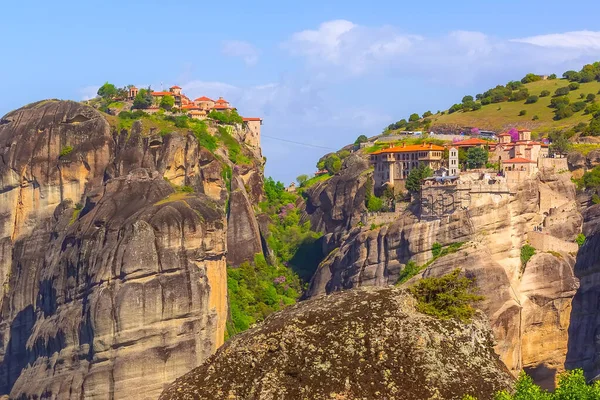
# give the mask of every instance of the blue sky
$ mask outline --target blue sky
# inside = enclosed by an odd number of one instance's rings
[[[564,1],[520,1],[404,2],[381,0],[377,2],[353,1],[230,1],[225,2],[110,0],[100,2],[36,1],[3,3],[0,19],[1,80],[0,115],[30,102],[46,98],[81,99],[91,96],[102,83],[150,85],[155,89],[179,84],[191,98],[203,95],[228,98],[242,115],[264,117],[263,135],[335,149],[353,141],[359,134],[376,135],[383,127],[414,112],[443,110],[466,94],[476,94],[493,85],[522,77],[526,72],[549,73],[580,68],[584,63],[600,60],[600,2],[579,1],[568,7]],[[267,159],[266,173],[287,183],[302,173],[312,173],[317,160],[328,150],[291,144],[263,137],[263,152]]]

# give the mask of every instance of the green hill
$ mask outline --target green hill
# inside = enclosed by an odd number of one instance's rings
[[[422,114],[413,113],[408,120],[403,119],[388,126],[383,133],[409,130],[432,131],[436,132],[457,133],[466,129],[475,128],[500,132],[516,127],[527,128],[541,134],[556,130],[568,131],[582,135],[593,136],[600,136],[600,62],[585,65],[580,71],[566,71],[561,79],[557,79],[556,75],[545,77],[529,73],[522,80],[509,82],[505,85],[499,85],[475,96],[467,95],[459,102],[444,111],[439,111],[434,114],[429,111]]]
[[[523,88],[528,89],[530,95],[539,96],[542,91],[546,90],[550,92],[549,96],[539,98],[536,103],[526,104],[525,100],[519,101],[509,101],[484,105],[479,110],[471,111],[457,111],[453,113],[435,114],[429,118],[433,121],[431,127],[435,131],[435,125],[456,125],[462,127],[476,127],[482,130],[504,131],[517,126],[527,128],[541,132],[546,132],[553,129],[568,129],[582,123],[588,124],[592,118],[591,114],[585,115],[583,110],[575,113],[570,117],[559,120],[554,120],[554,109],[549,107],[554,93],[558,88],[568,86],[570,82],[565,79],[556,79],[552,80],[545,80],[524,84]],[[586,95],[591,93],[600,98],[600,82],[595,82],[580,83],[580,88],[569,92],[568,97],[571,103],[581,101],[580,94]],[[527,111],[523,117],[519,115],[521,110]],[[539,118],[533,121],[534,116]]]

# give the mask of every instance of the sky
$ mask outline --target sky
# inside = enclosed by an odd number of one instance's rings
[[[557,74],[600,59],[600,2],[581,0],[571,5],[563,1],[448,1],[410,2],[383,0],[377,2],[324,0],[204,2],[200,1],[106,0],[99,2],[67,0],[44,1],[32,0],[3,4],[0,19],[0,115],[34,101],[50,98],[81,100],[95,96],[98,87],[107,81],[120,86],[132,84],[157,90],[178,84],[189,97],[226,97],[244,117],[263,117],[262,150],[267,159],[266,174],[287,184],[300,174],[312,174],[319,157],[354,141],[358,135],[379,135],[384,127],[415,112],[444,110],[467,94],[478,94],[493,86],[523,77],[526,73]]]

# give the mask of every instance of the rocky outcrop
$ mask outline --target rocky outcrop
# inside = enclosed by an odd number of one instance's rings
[[[371,174],[368,170],[369,166],[367,161],[356,153],[344,159],[343,170],[326,181],[317,183],[305,192],[307,196],[305,210],[310,220],[313,230],[322,232],[326,234],[342,232],[349,229],[360,221],[362,212],[366,210],[365,203],[366,185]]]
[[[240,180],[243,171],[233,171],[233,177],[224,173],[224,163],[201,146],[192,134],[152,135],[137,121],[130,130],[118,132],[104,114],[75,102],[45,101],[11,112],[0,120],[0,279],[3,284],[0,312],[0,394],[16,398],[120,398],[155,399],[167,383],[204,361],[223,343],[227,309],[226,257],[228,244],[225,206],[228,195],[227,179]],[[257,194],[242,193],[243,198],[256,198]],[[244,183],[235,190],[246,191]]]
[[[496,391],[511,387],[512,378],[493,350],[493,338],[484,316],[480,313],[471,324],[463,324],[453,320],[440,320],[418,313],[415,309],[415,300],[403,290],[396,288],[363,288],[307,301],[272,315],[256,328],[234,337],[203,365],[177,380],[161,395],[160,399],[381,399],[387,398],[426,399],[461,399],[467,393],[481,399],[491,399]]]
[[[488,316],[497,340],[496,350],[511,371],[515,373],[525,368],[544,386],[552,386],[554,375],[562,370],[565,357],[571,300],[578,286],[578,280],[573,276],[574,255],[564,251],[545,253],[546,249],[540,249],[523,270],[520,258],[521,247],[526,243],[528,233],[543,225],[543,234],[552,235],[557,242],[563,241],[572,242],[581,230],[582,218],[578,211],[574,187],[568,174],[543,173],[536,179],[524,181],[511,188],[511,194],[484,193],[472,194],[469,208],[437,220],[421,221],[408,210],[392,223],[375,229],[355,228],[348,232],[337,249],[333,250],[319,267],[310,285],[308,297],[361,286],[382,286],[395,284],[408,261],[427,266],[422,274],[426,276],[437,276],[459,267],[476,277],[481,293],[486,299],[481,306]],[[444,246],[459,242],[465,243],[458,252],[444,256],[430,263],[432,246],[436,241]]]
[[[569,340],[566,368],[582,368],[589,379],[596,379],[600,374],[600,340],[598,334],[600,330],[600,308],[598,303],[600,296],[600,205],[593,205],[584,212],[584,227],[583,231],[587,238],[579,252],[575,266],[575,273],[580,281],[580,286],[573,300],[569,331]]]

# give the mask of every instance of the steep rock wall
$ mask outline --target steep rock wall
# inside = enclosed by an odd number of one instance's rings
[[[137,121],[131,130],[117,133],[101,112],[74,102],[44,101],[10,113],[0,120],[0,279],[3,284],[0,302],[0,394],[18,398],[119,398],[156,399],[166,384],[201,363],[223,343],[227,309],[226,247],[235,245],[235,237],[228,241],[225,208],[229,180],[252,179],[254,193],[246,193],[245,185],[236,188],[251,202],[260,197],[261,169],[223,173],[223,164],[190,134],[148,135]],[[192,186],[194,193],[178,192],[177,186]]]
[[[574,186],[568,173],[557,174],[541,173],[537,179],[525,181],[512,188],[513,194],[484,193],[471,196],[471,207],[435,221],[420,221],[412,212],[407,211],[393,223],[373,230],[357,227],[346,233],[339,247],[332,251],[316,272],[309,289],[308,297],[360,286],[382,286],[396,284],[401,271],[410,259],[421,266],[432,258],[431,249],[434,241],[446,245],[457,242],[466,243],[458,252],[438,259],[423,271],[422,276],[440,275],[458,267],[477,277],[478,285],[486,299],[480,307],[488,314],[498,343],[496,349],[505,363],[515,373],[525,367],[543,386],[551,387],[556,373],[562,370],[567,346],[570,303],[579,283],[573,274],[574,255],[564,252],[554,254],[540,253],[532,258],[523,272],[521,267],[520,249],[526,242],[526,233],[543,223],[546,234],[556,233],[562,240],[573,241],[581,229],[582,218],[577,209]],[[553,210],[541,210],[540,196],[554,195]]]

